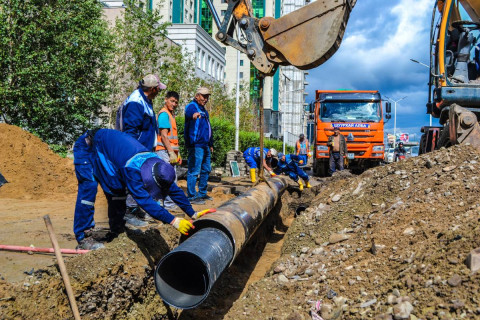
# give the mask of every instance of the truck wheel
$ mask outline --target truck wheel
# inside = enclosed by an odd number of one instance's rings
[[[315,161],[315,167],[314,172],[315,176],[320,177],[326,177],[328,173],[328,163],[323,162],[319,161]]]
[[[450,125],[446,124],[441,131],[439,137],[439,141],[438,141],[436,149],[440,149],[442,147],[446,147],[446,148],[451,146],[450,138],[449,133],[449,126]]]

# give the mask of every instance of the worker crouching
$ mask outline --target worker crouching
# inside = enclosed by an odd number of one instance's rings
[[[172,166],[158,157],[155,153],[151,152],[135,139],[120,131],[108,129],[102,129],[87,133],[87,144],[92,146],[93,151],[91,157],[95,179],[99,182],[106,196],[108,204],[108,213],[110,228],[113,233],[123,232],[125,224],[124,216],[126,211],[125,199],[127,190],[142,209],[156,219],[172,225],[183,234],[188,235],[189,230],[194,227],[188,219],[175,217],[171,214],[156,201],[168,196],[191,218],[196,219],[205,214],[214,211],[209,209],[199,212],[195,212],[183,191],[174,183],[175,177],[175,172]]]
[[[278,153],[279,160],[277,165],[274,171],[277,174],[284,174],[289,176],[293,180],[299,184],[300,191],[303,191],[304,185],[299,177],[303,179],[307,188],[311,188],[311,184],[309,182],[309,176],[298,166],[303,164],[303,159],[296,155],[291,154],[285,155],[282,153]]]
[[[246,162],[250,169],[251,182],[254,183],[256,182],[256,170],[260,165],[260,161],[263,161],[263,165],[264,169],[268,171],[271,176],[277,175],[273,172],[272,165],[272,159],[277,156],[277,152],[274,148],[270,149],[264,148],[263,151],[263,157],[261,157],[260,152],[260,147],[251,147],[244,151],[243,156]]]

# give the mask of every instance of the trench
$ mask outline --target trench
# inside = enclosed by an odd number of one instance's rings
[[[316,192],[311,189],[307,192],[299,193],[297,188],[287,188],[268,216],[263,222],[231,266],[224,271],[213,287],[208,297],[201,305],[194,309],[180,311],[178,320],[215,320],[223,319],[234,303],[246,293],[250,284],[260,280],[269,272],[276,261],[280,258],[287,231],[293,222],[296,216],[309,207],[309,202],[313,197],[311,193]]]

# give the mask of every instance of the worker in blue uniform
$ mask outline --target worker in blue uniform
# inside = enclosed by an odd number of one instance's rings
[[[263,157],[261,157],[260,152],[260,147],[250,147],[244,151],[243,156],[246,162],[250,169],[251,182],[254,183],[256,182],[256,170],[260,165],[260,159],[262,159],[264,169],[268,171],[271,176],[275,176],[272,167],[272,158],[277,156],[277,152],[274,148],[270,149],[264,148]]]
[[[104,191],[107,197],[110,227],[115,229],[124,225],[123,215],[125,214],[126,206],[124,199],[127,190],[142,209],[156,219],[172,225],[183,234],[188,235],[189,230],[194,227],[188,219],[175,217],[160,205],[156,200],[162,199],[168,195],[189,217],[196,219],[207,213],[216,211],[212,209],[195,212],[184,193],[174,182],[175,172],[172,166],[158,157],[155,153],[151,152],[135,139],[120,131],[108,129],[102,129],[87,133],[87,143],[93,147],[92,159],[94,175]]]
[[[303,159],[296,155],[291,154],[285,155],[282,153],[278,153],[279,160],[276,167],[274,171],[277,174],[284,174],[289,176],[293,180],[299,184],[300,192],[305,187],[299,178],[299,175],[303,179],[305,183],[307,188],[311,188],[311,184],[309,182],[309,176],[298,166],[303,164]]]
[[[76,239],[79,244],[77,248],[81,249],[94,250],[104,247],[102,243],[96,242],[91,235],[91,231],[95,227],[94,214],[94,207],[97,191],[98,184],[93,175],[93,169],[91,161],[92,148],[88,146],[86,141],[87,135],[83,134],[76,141],[73,148],[75,172],[78,182],[78,189],[74,215],[74,221],[73,228]]]

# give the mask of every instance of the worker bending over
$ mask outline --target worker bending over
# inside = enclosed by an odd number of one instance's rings
[[[284,174],[289,176],[293,180],[299,184],[300,191],[302,191],[304,187],[302,183],[299,179],[299,175],[303,179],[305,183],[307,188],[311,188],[308,175],[298,166],[303,164],[303,159],[296,155],[291,154],[285,155],[282,153],[278,153],[279,160],[277,166],[274,171],[277,174]]]
[[[250,147],[242,154],[247,164],[250,168],[250,174],[252,183],[256,182],[256,170],[260,165],[260,147]],[[270,149],[264,148],[263,155],[263,165],[264,169],[268,171],[271,176],[275,176],[272,167],[272,159],[277,156],[277,152],[274,148]]]
[[[174,217],[155,200],[163,199],[168,195],[189,217],[196,219],[207,213],[215,211],[210,209],[199,212],[195,212],[184,193],[174,182],[175,172],[172,166],[158,157],[155,153],[151,152],[135,139],[120,131],[108,129],[99,129],[101,130],[88,132],[86,141],[93,149],[92,160],[94,176],[101,186],[107,198],[108,206],[108,214],[112,231],[122,229],[125,223],[123,216],[126,210],[125,198],[127,189],[139,206],[154,218],[165,223],[169,223],[182,233],[187,235],[189,231],[193,226],[188,219]]]

